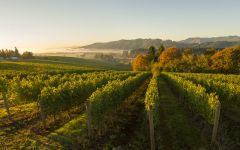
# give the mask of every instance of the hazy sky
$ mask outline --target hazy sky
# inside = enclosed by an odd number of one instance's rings
[[[206,37],[232,35],[240,35],[240,0],[0,0],[0,48],[13,48],[15,45],[21,49],[27,49],[38,50],[48,48],[54,48],[68,46],[77,46],[86,44],[90,44],[94,42],[100,42],[123,39],[146,38],[156,38],[178,40],[184,39],[188,37]]]

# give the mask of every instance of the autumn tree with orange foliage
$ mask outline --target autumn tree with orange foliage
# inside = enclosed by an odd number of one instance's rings
[[[149,59],[147,55],[139,55],[133,60],[132,65],[132,70],[135,71],[146,71],[150,70],[150,64]]]
[[[153,74],[158,74],[162,71],[185,72],[193,72],[224,73],[240,73],[240,46],[227,48],[217,52],[214,48],[208,48],[205,52],[201,54],[193,52],[193,49],[187,48],[181,50],[175,47],[171,47],[164,50],[160,49],[160,53],[156,52],[154,47],[149,47],[149,53],[145,55],[140,55],[132,62],[132,67],[134,71],[141,71],[152,70]]]
[[[181,57],[181,53],[179,49],[175,47],[169,47],[171,48],[167,48],[165,51],[164,50],[160,56],[160,64],[163,65],[164,65],[177,58]]]
[[[189,56],[192,55],[192,49],[188,48],[185,48],[183,52],[184,57],[185,56]]]
[[[212,63],[211,68],[217,72],[224,73],[235,73],[240,72],[240,46],[236,47],[230,48],[225,48],[225,49],[220,51],[216,53],[211,57],[211,61]]]
[[[159,59],[160,59],[160,63],[159,61],[161,67],[168,71],[174,71],[175,67],[176,68],[178,67],[175,65],[177,65],[179,60],[177,59],[181,57],[181,52],[178,48],[174,47],[169,47],[171,48],[168,48],[162,52]]]

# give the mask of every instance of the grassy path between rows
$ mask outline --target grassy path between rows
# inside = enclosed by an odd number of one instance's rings
[[[178,98],[174,95],[168,84],[160,77],[159,80],[160,105],[159,107],[160,119],[159,131],[155,132],[159,132],[160,136],[159,140],[158,149],[167,150],[199,150],[203,150],[208,148],[207,143],[201,134],[198,128],[196,128],[193,124],[190,119],[187,111],[181,105]]]
[[[53,131],[57,129],[66,123],[80,114],[82,114],[84,109],[84,105],[82,105],[76,108],[74,108],[68,111],[68,112],[70,116],[67,115],[66,112],[59,113],[54,120],[53,117],[48,117],[47,121],[48,127],[49,128],[43,128],[41,121],[39,117],[38,111],[36,103],[29,103],[31,104],[26,104],[13,107],[10,108],[12,116],[14,122],[9,121],[6,115],[5,109],[3,108],[0,109],[0,150],[3,149],[35,149],[40,145],[46,141],[47,144],[49,140],[45,140],[45,136],[46,136]],[[41,141],[44,140],[43,142]]]
[[[149,139],[147,134],[148,130],[148,123],[145,108],[145,104],[144,102],[146,90],[149,83],[149,78],[127,98],[123,102],[117,109],[110,112],[103,118],[103,125],[96,129],[95,133],[101,133],[93,139],[91,141],[89,149],[133,149],[144,150],[148,149],[150,145],[149,143]]]

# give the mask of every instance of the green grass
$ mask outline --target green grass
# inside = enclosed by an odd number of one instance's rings
[[[28,103],[30,104],[19,105],[14,107],[10,107],[10,112],[12,116],[13,114],[13,116],[17,114],[19,115],[21,112],[22,114],[32,112],[37,109],[37,104],[35,103]],[[7,115],[5,108],[1,107],[0,110],[0,119],[2,119],[8,116]],[[1,101],[0,105],[2,103]]]
[[[72,120],[66,124],[62,127],[56,130],[50,134],[49,133],[48,138],[53,140],[58,143],[60,143],[66,148],[73,148],[73,147],[77,148],[78,143],[84,143],[84,140],[86,143],[88,139],[86,121],[86,115],[85,113]]]
[[[0,148],[7,149],[62,149],[65,143],[69,141],[73,142],[75,137],[74,133],[78,134],[81,127],[84,129],[86,127],[85,122],[85,116],[81,115],[75,119],[64,116],[64,113],[58,115],[56,121],[57,123],[53,122],[52,117],[49,117],[47,121],[48,125],[46,129],[43,128],[39,117],[36,103],[29,103],[31,104],[26,104],[13,107],[10,108],[11,116],[15,123],[14,123],[8,119],[4,108],[0,108]],[[72,117],[76,116],[77,110],[71,110],[74,112],[70,112]],[[69,119],[74,119],[68,123]],[[69,137],[69,135],[72,135],[72,138]],[[61,139],[64,141],[57,141]]]
[[[4,60],[0,61],[0,69],[1,73],[16,72],[44,72],[59,71],[80,70],[130,70],[130,66],[117,63],[113,63],[102,61],[94,60],[80,59],[82,58],[64,57],[54,56],[42,57],[39,56],[34,59],[29,59],[9,60]]]
[[[171,149],[206,149],[208,146],[206,140],[201,134],[200,130],[196,127],[194,126],[185,109],[181,106],[177,97],[176,97],[168,86],[166,82],[161,78],[159,80],[160,106],[159,105],[160,116],[159,120],[160,124],[160,130],[159,128],[160,135],[160,139],[159,139],[162,144],[160,144],[161,148],[166,150]]]
[[[21,135],[17,134],[13,136],[13,141],[8,143],[10,145],[6,147],[8,148],[27,149],[34,149],[49,150],[53,150],[57,149],[62,150],[73,149],[77,149],[78,147],[77,143],[81,140],[86,140],[87,138],[86,116],[86,115],[87,114],[82,114],[69,122],[60,128],[54,131],[48,135],[46,136],[37,135],[33,133],[28,130],[22,130],[20,131]],[[81,139],[78,138],[81,137]],[[1,136],[0,139],[1,141]]]
[[[121,64],[116,62],[112,62],[100,60],[89,59],[85,59],[72,57],[66,57],[54,56],[50,56],[48,57],[36,57],[41,59],[41,61],[45,60],[50,61],[54,63],[63,63],[71,65],[90,67],[98,68],[102,69],[111,70],[129,70],[131,69],[129,65]]]

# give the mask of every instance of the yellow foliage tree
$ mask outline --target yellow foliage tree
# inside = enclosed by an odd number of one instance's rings
[[[168,48],[164,51],[161,53],[160,58],[160,65],[164,65],[163,66],[171,61],[180,57],[181,57],[181,53],[179,49],[175,47],[172,47]]]
[[[178,48],[174,47],[169,47],[171,48],[168,48],[162,52],[159,59],[160,59],[159,64],[162,69],[163,67],[163,70],[170,71],[177,71],[177,65],[178,65],[180,60],[179,60],[181,57],[181,52]]]
[[[225,48],[225,49],[218,52],[214,54],[211,58],[212,64],[211,66],[213,70],[224,73],[234,73],[239,71],[240,57],[240,46],[232,48]]]
[[[133,60],[132,65],[132,70],[135,71],[145,71],[150,70],[150,65],[148,57],[145,55],[139,55]]]

